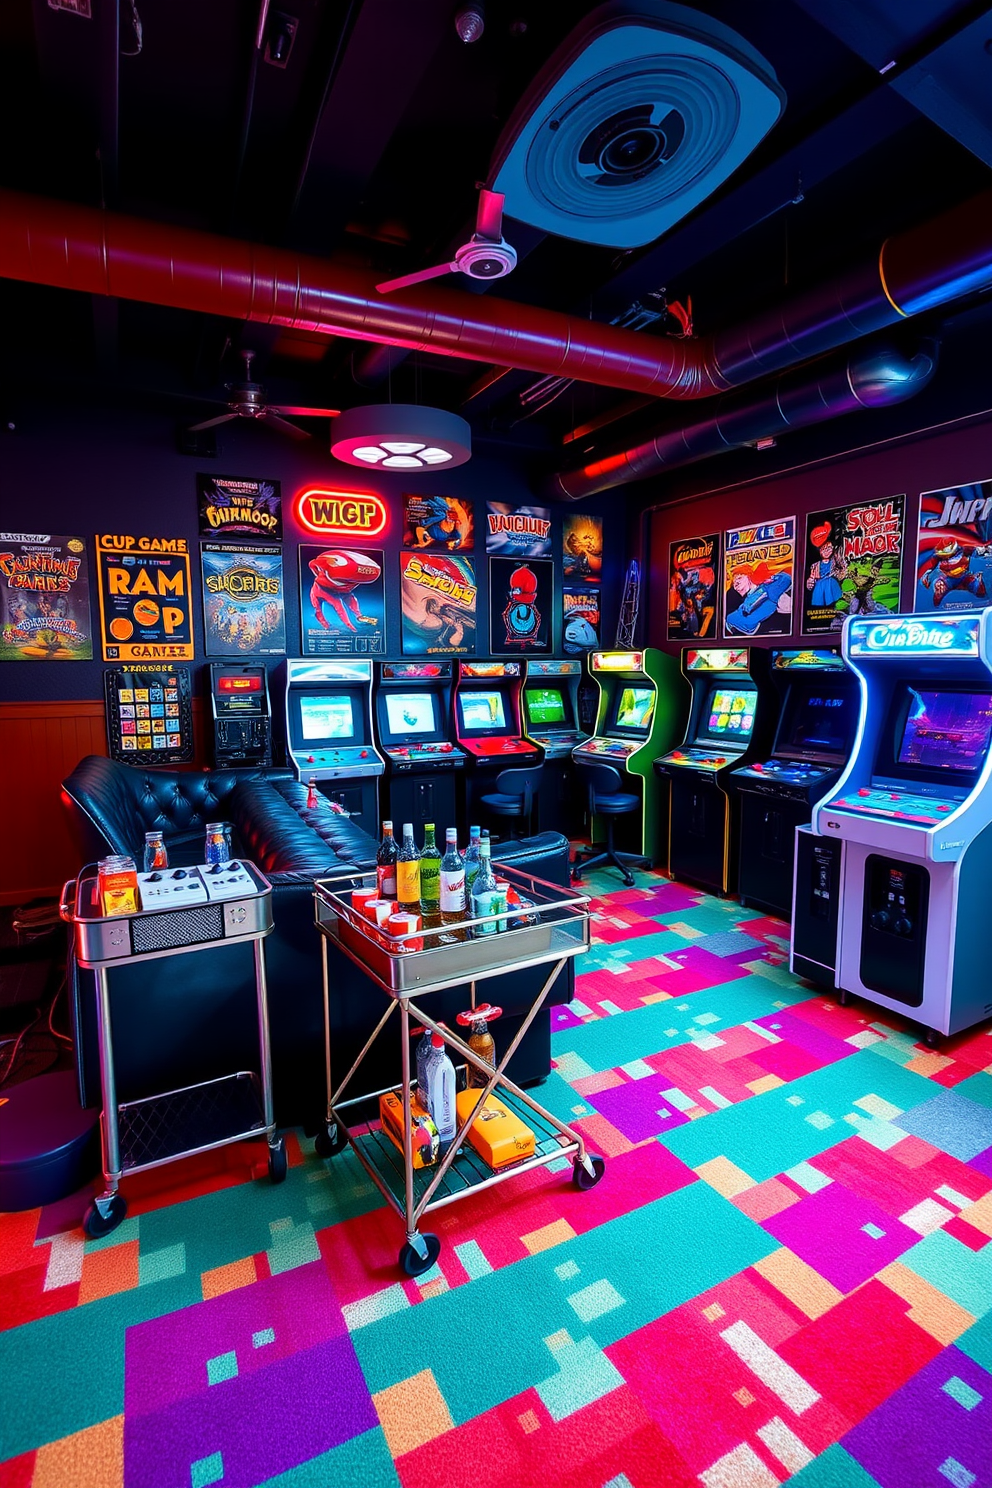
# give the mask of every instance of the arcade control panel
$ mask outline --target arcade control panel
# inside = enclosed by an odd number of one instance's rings
[[[839,797],[829,802],[830,811],[841,810],[910,822],[929,827],[941,823],[963,803],[959,800],[943,798],[933,795],[872,787],[860,789],[844,797]]]
[[[743,767],[734,772],[735,783],[758,793],[772,794],[787,799],[804,800],[808,799],[811,788],[819,788],[824,780],[837,773],[837,767],[805,761],[772,759]]]
[[[257,892],[256,884],[245,867],[237,860],[226,864],[204,865],[187,868],[163,869],[137,875],[142,909],[171,909],[246,896]]]
[[[301,779],[305,780],[312,775],[321,779],[331,779],[343,776],[376,774],[383,773],[383,763],[371,748],[357,745],[331,749],[316,749],[312,751],[291,751],[293,765],[297,770]]]
[[[719,754],[693,746],[688,746],[674,750],[664,756],[661,763],[714,772],[725,767],[740,758],[740,754]]]
[[[464,768],[465,755],[462,749],[450,742],[434,742],[407,746],[381,746],[395,771],[400,772],[426,767],[441,766]]]
[[[635,743],[601,736],[595,736],[584,741],[581,745],[580,753],[582,757],[589,756],[599,756],[621,760],[625,760],[643,746],[643,740]]]
[[[492,758],[515,755],[536,755],[541,752],[531,743],[519,737],[491,737],[476,739],[461,739],[461,746],[475,756],[483,758]]]
[[[580,732],[558,732],[551,734],[543,734],[532,732],[529,738],[545,751],[547,757],[552,759],[568,755],[577,747],[585,742],[587,736]]]

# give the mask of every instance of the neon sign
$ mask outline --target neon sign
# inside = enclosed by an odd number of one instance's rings
[[[925,655],[940,654],[962,657],[977,657],[979,653],[979,616],[936,618],[924,620],[901,618],[873,621],[854,620],[849,622],[847,637],[847,651],[850,656],[881,655]]]
[[[302,490],[295,499],[294,508],[297,521],[302,528],[321,537],[357,539],[378,537],[385,532],[389,522],[388,508],[382,498],[372,493],[361,493],[316,487],[309,487]]]

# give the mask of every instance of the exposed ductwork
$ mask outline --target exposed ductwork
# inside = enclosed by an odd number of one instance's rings
[[[927,309],[992,286],[992,191],[975,197],[927,223],[887,240],[874,261],[724,333],[696,341],[670,339],[602,324],[506,300],[429,287],[387,297],[377,295],[373,275],[295,252],[0,190],[0,276],[74,290],[478,360],[656,396],[691,399],[713,395],[799,363]]]
[[[720,398],[712,415],[678,427],[666,429],[634,446],[606,454],[580,468],[554,476],[549,494],[555,498],[574,501],[736,448],[822,422],[862,408],[889,406],[912,397],[929,383],[936,368],[936,349],[932,342],[909,357],[891,347],[860,350],[824,361],[817,366],[789,370],[764,389],[745,389]]]

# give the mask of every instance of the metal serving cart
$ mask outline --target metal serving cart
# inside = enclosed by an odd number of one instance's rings
[[[101,1131],[105,1190],[94,1198],[84,1217],[84,1231],[94,1239],[110,1234],[127,1215],[127,1202],[118,1190],[121,1177],[244,1139],[267,1138],[269,1178],[276,1184],[286,1178],[287,1162],[284,1140],[277,1136],[274,1116],[264,940],[273,928],[271,884],[252,863],[233,861],[219,869],[162,870],[154,889],[146,892],[151,906],[131,914],[106,917],[101,913],[97,869],[93,864],[64,886],[60,902],[60,917],[73,927],[77,963],[96,974],[96,1003],[102,1100]],[[245,1070],[128,1102],[117,1101],[111,1014],[110,975],[114,967],[241,943],[253,942],[259,1037],[259,1071]],[[168,908],[170,887],[181,906]],[[148,875],[143,873],[138,879],[144,890]]]
[[[473,1192],[532,1169],[572,1158],[572,1180],[579,1189],[590,1189],[604,1176],[604,1158],[588,1151],[582,1134],[561,1121],[506,1076],[506,1067],[568,960],[589,949],[588,897],[546,882],[509,864],[499,864],[499,871],[530,904],[493,915],[399,936],[388,935],[351,907],[351,889],[374,886],[375,873],[341,875],[314,882],[316,921],[322,940],[326,1079],[328,1098],[325,1129],[317,1135],[317,1153],[329,1157],[350,1145],[372,1182],[404,1221],[406,1238],[398,1261],[407,1275],[418,1276],[435,1264],[442,1245],[437,1236],[419,1230],[423,1216]],[[451,1053],[480,1071],[485,1080],[471,1116],[461,1122],[448,1151],[430,1166],[414,1168],[411,1105],[410,1019],[442,1038]],[[550,972],[502,1059],[493,1067],[447,1027],[438,1024],[422,1007],[419,998],[469,984],[471,1007],[475,1009],[477,981],[546,964]],[[387,997],[380,1020],[336,1090],[332,1084],[328,945],[334,943]],[[493,1169],[466,1141],[486,1098],[493,1093],[535,1133],[535,1154]],[[399,1008],[402,1084],[343,1099],[363,1061]],[[350,1127],[344,1114],[395,1089],[403,1105],[403,1153],[371,1117]],[[467,931],[467,939],[454,940],[452,929]],[[496,933],[473,934],[495,924]]]

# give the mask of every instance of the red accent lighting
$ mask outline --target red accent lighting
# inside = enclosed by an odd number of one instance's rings
[[[297,521],[303,529],[320,537],[359,540],[382,536],[389,524],[389,513],[385,501],[377,494],[318,487],[306,487],[295,497],[294,510]]]
[[[259,692],[261,688],[261,678],[257,676],[220,676],[217,680],[217,689],[219,693],[250,692]]]

